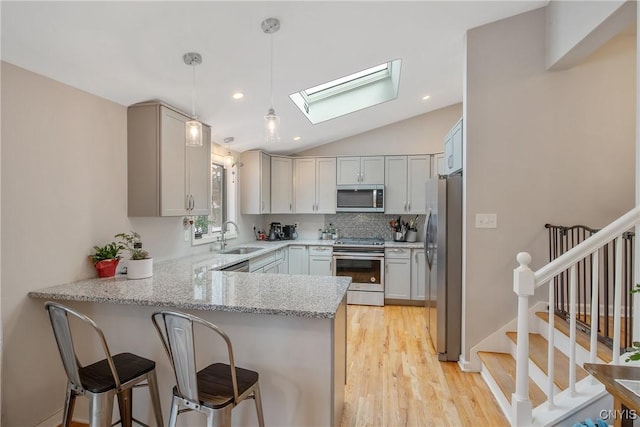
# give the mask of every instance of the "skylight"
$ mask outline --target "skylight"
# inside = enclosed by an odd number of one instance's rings
[[[306,117],[314,124],[344,115],[397,98],[401,64],[401,60],[394,60],[312,87],[290,95],[291,99]]]

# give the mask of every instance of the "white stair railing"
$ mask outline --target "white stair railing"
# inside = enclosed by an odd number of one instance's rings
[[[553,308],[553,280],[556,276],[569,269],[570,330],[569,366],[569,394],[574,396],[576,388],[576,309],[577,278],[576,264],[585,258],[592,257],[591,263],[594,280],[592,284],[590,353],[589,360],[594,363],[597,359],[598,303],[598,249],[615,240],[615,262],[613,348],[612,363],[617,364],[620,358],[620,336],[622,309],[622,234],[640,223],[640,206],[628,212],[610,224],[546,265],[534,272],[529,267],[531,256],[524,252],[518,253],[516,258],[519,265],[514,271],[514,291],[518,297],[518,314],[516,364],[516,389],[511,401],[511,426],[532,426],[532,406],[529,396],[529,332],[528,321],[529,299],[537,288],[545,284],[549,285],[549,304]],[[549,383],[547,389],[547,404],[550,409],[554,406],[553,368],[554,364],[553,342],[554,314],[552,309],[549,315]]]

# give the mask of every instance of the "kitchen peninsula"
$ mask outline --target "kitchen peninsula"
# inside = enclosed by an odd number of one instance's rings
[[[318,426],[339,425],[344,403],[344,387],[346,379],[346,294],[351,278],[340,277],[262,274],[217,271],[215,270],[276,250],[276,244],[247,255],[231,255],[211,254],[161,262],[154,265],[154,276],[148,279],[128,280],[123,276],[107,279],[90,279],[29,292],[31,298],[60,301],[88,314],[103,330],[113,353],[130,351],[156,361],[163,413],[168,420],[171,392],[175,381],[167,358],[150,320],[151,313],[160,309],[173,309],[192,313],[216,324],[226,331],[232,341],[237,365],[259,371],[266,425],[283,426]],[[203,337],[195,337],[200,345],[197,357],[202,364],[213,362],[212,356],[225,359],[227,350],[217,343],[205,342]],[[250,402],[239,405],[233,412],[233,426],[257,425],[254,406]],[[143,420],[152,419],[146,393],[137,393],[135,397],[135,416]],[[179,417],[179,425],[200,425],[205,421],[197,414],[191,413]],[[96,348],[82,348],[90,360],[96,359]],[[65,398],[60,391],[60,403]],[[83,416],[79,408],[78,419]]]

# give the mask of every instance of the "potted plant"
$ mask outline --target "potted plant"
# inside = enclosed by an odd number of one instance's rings
[[[94,254],[90,256],[99,277],[114,277],[120,258],[120,251],[124,249],[123,246],[115,242],[111,242],[102,247],[98,246],[94,246]]]
[[[153,261],[148,252],[142,248],[141,237],[139,233],[133,231],[130,233],[120,233],[115,235],[124,249],[129,251],[130,255],[127,266],[127,279],[141,279],[151,277],[153,273]]]

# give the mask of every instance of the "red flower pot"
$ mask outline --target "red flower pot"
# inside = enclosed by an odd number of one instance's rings
[[[94,265],[98,273],[98,277],[104,278],[111,277],[115,276],[116,269],[119,263],[119,259],[111,259],[107,260],[97,261]]]

